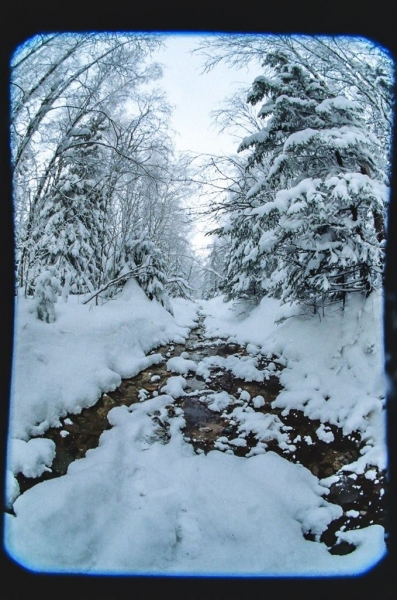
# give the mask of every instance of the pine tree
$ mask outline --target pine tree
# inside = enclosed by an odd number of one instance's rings
[[[282,51],[267,55],[265,63],[273,69],[273,75],[257,77],[247,99],[253,106],[264,100],[258,115],[265,121],[263,129],[245,138],[238,151],[252,149],[248,159],[248,169],[269,160],[268,172],[248,191],[247,200],[261,203],[236,215],[232,225],[236,242],[238,238],[235,232],[239,230],[252,247],[246,245],[243,252],[238,247],[234,250],[241,253],[239,276],[244,281],[244,265],[262,276],[260,284],[265,293],[281,296],[284,301],[296,300],[311,305],[315,311],[320,303],[343,299],[348,292],[363,292],[367,294],[380,285],[383,261],[384,216],[388,190],[383,183],[383,174],[377,165],[376,158],[380,153],[377,140],[366,128],[362,106],[333,92],[323,79],[312,74],[305,67],[293,63]]]
[[[50,267],[49,269],[42,272],[37,278],[35,284],[35,291],[34,295],[36,312],[38,319],[48,323],[51,323],[55,321],[55,304],[58,298],[58,294],[60,290],[60,283],[56,275],[56,271],[54,267]]]
[[[229,259],[224,270],[224,279],[220,288],[225,294],[227,300],[240,299],[256,303],[263,295],[263,291],[261,287],[261,282],[263,274],[260,263],[257,261],[258,251],[257,245],[259,240],[258,233],[258,228],[253,225],[252,220],[245,218],[241,211],[238,211],[220,231],[221,237],[227,237],[230,241]]]
[[[161,251],[156,244],[147,238],[145,234],[141,234],[138,238],[131,237],[125,242],[123,250],[123,256],[120,262],[123,266],[120,273],[127,272],[141,266],[141,270],[137,273],[136,278],[140,286],[146,294],[151,300],[156,299],[172,314],[172,309],[168,295],[165,290],[165,286],[167,282],[166,271],[167,266]]]
[[[36,268],[41,269],[48,266],[55,267],[64,286],[70,287],[71,293],[81,293],[95,289],[102,268],[100,251],[102,238],[105,233],[105,213],[106,207],[104,187],[102,150],[98,144],[101,140],[102,119],[93,117],[83,126],[73,128],[67,139],[58,174],[45,197],[40,215],[41,227],[34,236],[41,256]]]

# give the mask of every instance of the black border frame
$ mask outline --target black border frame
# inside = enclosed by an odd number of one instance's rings
[[[34,34],[57,31],[154,31],[174,33],[180,32],[293,33],[333,35],[352,35],[366,37],[387,49],[397,63],[397,8],[385,0],[370,3],[363,0],[346,0],[342,3],[313,0],[287,0],[277,3],[256,2],[242,5],[218,1],[193,3],[188,0],[179,3],[151,0],[144,6],[135,2],[112,0],[110,8],[73,2],[57,3],[53,2],[37,2],[8,4],[0,38],[0,71],[2,84],[0,90],[0,161],[2,187],[0,253],[0,276],[2,308],[0,312],[3,354],[0,373],[1,397],[0,433],[4,458],[7,435],[8,405],[12,351],[14,272],[12,194],[9,142],[9,60],[14,49]],[[0,565],[4,580],[3,588],[6,599],[72,595],[75,599],[97,594],[98,598],[163,597],[170,594],[187,598],[243,597],[251,595],[264,598],[267,594],[328,597],[341,593],[350,598],[374,596],[378,600],[395,597],[397,587],[396,518],[392,510],[396,508],[396,444],[394,432],[397,427],[397,230],[396,166],[394,162],[392,180],[392,196],[389,214],[385,306],[385,335],[389,381],[388,406],[389,497],[390,548],[385,558],[369,572],[355,577],[293,578],[250,577],[244,578],[103,576],[45,575],[30,572],[17,565],[1,547]],[[0,490],[4,498],[4,459],[2,463]],[[396,161],[396,117],[394,127],[393,156]],[[0,534],[3,541],[3,523],[1,519]]]

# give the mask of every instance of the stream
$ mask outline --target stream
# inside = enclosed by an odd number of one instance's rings
[[[266,380],[258,382],[240,379],[224,366],[209,365],[210,375],[205,378],[192,372],[184,376],[187,383],[183,396],[175,399],[174,406],[182,408],[185,420],[183,432],[185,441],[191,444],[197,453],[207,453],[214,450],[221,450],[242,457],[252,456],[259,447],[272,451],[292,462],[302,464],[320,479],[337,475],[325,499],[342,507],[343,515],[331,523],[318,540],[309,531],[304,538],[324,542],[331,554],[347,554],[356,548],[346,542],[338,543],[337,532],[366,527],[373,524],[385,525],[385,473],[379,472],[370,478],[340,469],[358,459],[364,443],[356,433],[345,437],[340,428],[327,423],[327,431],[332,432],[333,441],[327,443],[317,438],[316,431],[321,425],[320,421],[308,419],[301,411],[291,411],[286,415],[271,405],[282,389],[279,379],[283,366],[276,356],[266,357],[258,355],[256,369],[269,373]],[[17,477],[21,493],[45,480],[65,475],[72,461],[83,458],[87,451],[98,446],[101,433],[111,427],[107,419],[108,412],[116,406],[133,404],[158,395],[173,373],[167,370],[167,360],[182,354],[197,363],[208,357],[249,357],[245,347],[222,340],[206,339],[201,317],[197,327],[191,331],[185,344],[169,344],[151,351],[164,355],[164,362],[149,367],[130,379],[125,379],[117,389],[103,394],[94,406],[83,409],[79,415],[71,414],[61,420],[61,427],[48,429],[42,436],[55,442],[56,454],[51,469],[38,478],[27,478],[20,472]],[[264,441],[250,431],[242,440],[235,407],[266,415],[270,424],[278,424],[278,435],[271,435]],[[224,409],[209,408],[206,398],[210,395],[226,391],[234,400]],[[264,399],[259,402],[252,402],[252,397]],[[280,443],[280,439],[288,439],[288,443]]]

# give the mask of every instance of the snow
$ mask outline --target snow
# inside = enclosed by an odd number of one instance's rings
[[[318,429],[317,429],[316,433],[318,438],[326,443],[330,443],[334,440],[334,436],[332,432],[329,428],[330,427],[325,427],[322,423]]]
[[[331,557],[323,545],[305,540],[301,532],[311,527],[320,532],[339,512],[338,507],[329,504],[321,496],[323,489],[314,476],[304,468],[289,463],[271,452],[247,460],[215,451],[206,456],[195,454],[176,431],[169,445],[155,443],[142,448],[140,428],[145,427],[150,436],[150,423],[147,405],[139,421],[125,407],[112,410],[113,429],[102,435],[103,442],[97,450],[89,452],[86,458],[72,464],[67,476],[38,485],[21,496],[14,505],[17,517],[7,516],[7,547],[12,543],[14,556],[28,567],[46,571],[125,573],[196,574],[276,574],[292,572],[306,574],[347,572],[355,557]],[[383,546],[379,538],[376,545],[366,545],[362,563],[381,557]],[[158,404],[150,406],[151,411],[169,401],[169,397],[157,397]]]
[[[381,295],[372,294],[366,301],[359,298],[349,300],[344,313],[332,307],[324,318],[303,316],[296,305],[282,307],[277,299],[265,299],[247,316],[239,315],[221,297],[201,303],[207,336],[249,345],[251,356],[210,356],[196,363],[194,353],[168,359],[166,366],[171,375],[158,394],[151,398],[142,393],[140,403],[113,408],[107,415],[111,428],[102,433],[98,447],[88,451],[85,457],[71,463],[65,476],[42,482],[20,495],[14,474],[21,472],[31,478],[50,468],[54,449],[51,441],[34,437],[82,408],[94,404],[100,395],[147,367],[165,360],[155,347],[186,339],[197,320],[198,303],[173,299],[174,317],[155,301],[150,301],[132,280],[119,297],[99,307],[84,305],[71,296],[68,303],[57,302],[55,323],[39,322],[31,310],[32,302],[18,297],[7,482],[8,502],[17,515],[5,514],[5,548],[15,560],[33,571],[45,572],[171,575],[336,575],[361,573],[371,567],[385,555],[384,530],[379,524],[338,535],[358,548],[346,556],[331,555],[318,539],[329,523],[341,514],[341,507],[325,500],[332,478],[321,481],[307,469],[266,450],[266,442],[273,439],[293,450],[290,434],[277,416],[253,411],[265,403],[263,396],[251,397],[247,390],[240,389],[238,400],[223,390],[200,398],[210,409],[220,411],[233,404],[231,418],[238,431],[233,438],[219,437],[216,450],[197,454],[183,437],[184,414],[174,401],[185,394],[187,372],[209,376],[210,365],[229,370],[245,381],[264,381],[257,362],[262,355],[285,367],[278,375],[284,388],[273,404],[286,411],[296,408],[322,423],[316,434],[319,439],[330,443],[332,434],[325,423],[338,424],[347,433],[358,427],[366,441],[365,451],[349,470],[361,474],[368,465],[384,469],[386,462],[383,400],[385,392],[381,328]],[[235,456],[230,447],[245,447],[247,434],[254,434],[258,442],[248,458]],[[310,531],[317,541],[308,541],[302,534]]]
[[[259,395],[253,398],[253,404],[255,408],[259,408],[265,405],[265,401],[263,397],[264,396]]]
[[[214,411],[221,411],[225,409],[229,405],[232,400],[230,396],[226,391],[222,391],[214,394],[211,394],[204,399],[208,404],[208,408]]]
[[[260,442],[267,442],[274,439],[279,443],[281,448],[289,446],[289,438],[287,434],[282,431],[283,427],[282,421],[275,415],[256,412],[251,407],[236,407],[231,414],[238,424],[239,422],[238,431],[244,435],[252,432]],[[266,444],[261,444],[260,447],[266,447]]]
[[[197,368],[197,364],[192,360],[187,359],[180,357],[173,357],[167,361],[167,370],[178,373],[182,375],[188,374],[189,371],[195,372]]]
[[[247,381],[263,381],[263,373],[257,369],[257,359],[253,357],[247,356],[239,357],[231,355],[226,358],[218,356],[212,356],[204,358],[198,365],[196,373],[206,379],[210,373],[210,367],[216,367],[229,369],[235,376],[243,378]]]
[[[55,444],[52,440],[44,439],[31,439],[27,442],[19,439],[13,439],[10,443],[10,465],[11,471],[15,474],[22,472],[25,477],[39,477],[51,465],[55,455]]]
[[[161,388],[161,391],[166,394],[169,394],[175,398],[178,398],[184,395],[184,390],[187,385],[186,379],[181,376],[174,376],[169,378],[166,385]]]
[[[146,355],[152,348],[176,339],[185,339],[193,322],[194,312],[182,302],[179,318],[175,319],[157,303],[149,301],[136,282],[131,278],[118,300],[97,307],[79,304],[75,297],[70,297],[67,304],[58,301],[56,308],[57,320],[51,324],[38,321],[30,312],[32,302],[19,297],[16,324],[16,344],[14,365],[15,375],[13,382],[13,436],[26,440],[32,435],[38,435],[51,426],[60,425],[59,418],[68,412],[77,413],[84,407],[92,406],[103,392],[115,389],[121,383],[121,378],[132,377],[148,366],[161,362],[163,358],[160,354]]]
[[[280,375],[280,382],[284,388],[273,404],[287,412],[294,409],[302,410],[307,417],[336,425],[342,428],[346,435],[357,429],[361,431],[364,438],[374,437],[379,442],[359,460],[360,468],[364,468],[365,461],[382,469],[386,466],[385,442],[384,401],[386,389],[384,370],[382,327],[382,295],[378,292],[373,294],[365,301],[358,295],[349,299],[344,314],[338,306],[329,308],[326,318],[313,317],[305,315],[297,316],[303,311],[295,304],[289,306],[280,304],[276,299],[266,298],[242,321],[236,320],[229,306],[219,297],[209,302],[206,323],[208,334],[214,337],[226,337],[230,342],[259,344],[264,356],[275,354],[287,365]]]
[[[329,113],[331,116],[335,109],[341,111],[360,110],[360,105],[356,102],[348,99],[342,96],[338,96],[334,98],[327,98],[321,102],[316,106],[315,111],[321,113]]]
[[[344,150],[362,145],[365,147],[369,145],[369,141],[374,139],[369,132],[363,133],[362,129],[351,125],[320,130],[309,128],[291,134],[284,144],[283,151],[287,154],[298,150],[311,144],[314,144],[320,140],[323,144],[328,145],[332,148],[336,148]]]

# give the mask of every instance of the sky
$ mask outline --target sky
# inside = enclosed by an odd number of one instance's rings
[[[254,79],[259,74],[257,65],[235,69],[223,64],[218,65],[209,73],[203,73],[204,58],[190,53],[204,36],[192,34],[170,34],[166,40],[167,48],[159,52],[155,59],[163,65],[163,77],[159,83],[166,92],[170,103],[174,106],[172,125],[179,134],[175,139],[177,151],[184,151],[188,150],[199,153],[229,154],[235,153],[239,142],[237,138],[226,133],[219,134],[211,119],[211,111],[221,108],[225,99],[242,86],[248,88]]]
[[[218,65],[209,73],[203,73],[204,58],[191,52],[204,36],[193,34],[170,34],[166,40],[166,47],[152,58],[163,65],[163,78],[157,83],[166,93],[168,101],[174,107],[170,125],[177,132],[174,139],[176,152],[183,152],[187,151],[200,154],[230,155],[236,153],[240,139],[228,133],[219,133],[211,117],[211,112],[221,108],[226,98],[242,87],[248,88],[259,73],[257,64],[245,66],[240,69],[233,68],[223,63]],[[193,245],[197,252],[204,253],[210,238],[203,236],[208,227],[202,222],[197,221],[192,241]]]

